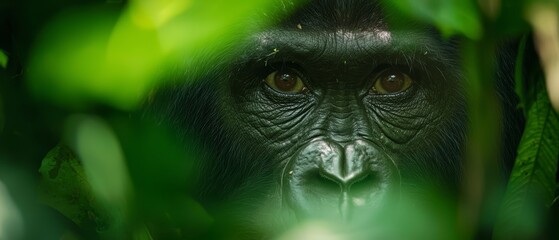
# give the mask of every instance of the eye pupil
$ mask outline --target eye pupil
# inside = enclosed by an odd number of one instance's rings
[[[269,74],[263,81],[271,88],[281,93],[294,94],[301,93],[306,89],[304,84],[300,76],[296,71],[289,69],[283,69],[285,70],[276,71]]]
[[[278,89],[284,91],[289,91],[293,90],[297,83],[297,77],[289,73],[283,72],[278,72],[274,78],[274,82]]]
[[[380,73],[375,80],[370,92],[377,95],[383,95],[388,94],[390,95],[404,91],[411,87],[413,82],[412,78],[404,71],[402,71],[396,68],[388,68],[381,72]]]
[[[393,93],[398,92],[402,90],[404,86],[405,77],[401,75],[403,74],[397,73],[391,73],[382,78],[380,83],[385,91],[389,93]]]

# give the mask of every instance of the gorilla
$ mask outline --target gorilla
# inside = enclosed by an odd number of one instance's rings
[[[443,38],[435,28],[412,21],[396,19],[397,27],[392,24],[383,4],[370,0],[315,0],[307,2],[271,24],[254,22],[255,31],[216,53],[204,48],[192,58],[209,60],[191,65],[171,76],[176,84],[160,90],[152,106],[157,115],[170,124],[185,141],[195,140],[203,151],[197,162],[195,196],[213,215],[229,215],[238,225],[254,226],[265,220],[265,214],[273,215],[275,224],[288,224],[305,219],[337,219],[350,222],[362,215],[373,215],[388,209],[404,197],[428,201],[428,192],[433,190],[452,196],[458,195],[461,182],[464,150],[468,129],[466,80],[460,65],[459,38]],[[505,146],[501,152],[502,159],[513,159],[519,134],[519,120],[516,116],[511,74],[513,54],[503,51],[499,54],[498,95],[502,103],[502,130]]]

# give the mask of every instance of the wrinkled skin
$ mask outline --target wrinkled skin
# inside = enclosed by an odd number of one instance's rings
[[[294,221],[307,218],[333,217],[350,221],[358,213],[373,214],[396,202],[401,194],[422,196],[424,189],[432,189],[455,196],[460,185],[463,155],[467,132],[465,81],[462,76],[458,48],[459,40],[445,40],[432,28],[409,22],[406,28],[391,29],[379,4],[374,1],[349,1],[317,0],[309,3],[272,26],[261,28],[227,51],[207,70],[201,70],[201,80],[164,90],[157,106],[162,115],[179,129],[179,135],[197,138],[205,152],[199,163],[199,180],[195,193],[200,201],[212,212],[227,203],[236,206],[235,215],[240,222],[254,217],[263,209],[272,209],[285,213],[285,218]],[[505,114],[513,105],[510,78],[501,74],[499,86]],[[504,116],[503,125],[515,127],[516,123],[511,116]],[[518,140],[507,135],[511,130],[504,129],[505,145]],[[503,151],[503,158],[512,158],[513,146]],[[505,71],[510,71],[510,65],[501,65]],[[176,78],[190,78],[187,74]]]

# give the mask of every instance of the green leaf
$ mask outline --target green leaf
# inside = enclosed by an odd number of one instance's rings
[[[5,122],[5,116],[3,102],[1,94],[0,97],[0,134],[3,131]]]
[[[524,71],[523,67],[516,67],[515,70],[515,92],[519,98],[520,102],[519,107],[523,109],[524,113],[524,116],[527,116],[527,111],[524,105],[522,104],[526,102],[526,96],[525,98],[526,92],[526,87],[524,81]],[[525,35],[522,39],[519,45],[518,54],[516,61],[516,66],[525,66],[524,63],[527,39],[528,39],[528,35]]]
[[[555,188],[555,180],[559,156],[559,116],[551,107],[547,94],[543,77],[540,73],[534,77],[537,81],[528,82],[527,91],[522,105],[527,107],[527,119],[526,128],[523,134],[518,151],[518,155],[507,187],[505,198],[494,233],[494,239],[532,239],[538,237],[544,225],[541,221],[545,218],[546,212],[553,200]]]
[[[139,108],[143,100],[152,89],[165,82],[166,78],[161,76],[178,64],[184,63],[185,59],[200,61],[193,53],[202,47],[209,49],[222,47],[247,34],[254,22],[248,22],[246,18],[256,12],[276,12],[278,8],[265,0],[249,0],[237,2],[222,0],[207,1],[191,0],[170,0],[166,1],[136,0],[126,5],[122,11],[115,11],[113,4],[98,6],[65,9],[48,23],[38,36],[31,53],[26,73],[27,82],[33,94],[70,108],[82,108],[99,103],[107,104],[118,109],[131,110]],[[256,17],[250,19],[262,22],[274,20],[275,18]]]
[[[101,118],[91,115],[74,115],[68,118],[66,130],[66,141],[71,148],[75,151],[81,162],[89,183],[93,192],[99,200],[116,210],[123,211],[127,208],[126,203],[132,190],[132,185],[130,181],[128,171],[119,140],[111,127]]]
[[[109,219],[106,211],[97,204],[86,177],[81,164],[75,155],[69,148],[62,146],[55,146],[46,156],[43,160],[39,171],[41,175],[41,181],[39,187],[39,197],[40,201],[55,209],[74,223],[81,229],[90,234],[94,234],[98,230],[104,230]]]
[[[444,36],[448,37],[453,35],[460,34],[472,39],[479,39],[482,34],[482,27],[480,14],[474,1],[466,0],[404,0],[392,1],[384,1],[387,6],[408,17],[428,23],[437,26]]]
[[[133,190],[125,160],[121,147],[120,142],[113,130],[103,119],[93,115],[83,115],[77,114],[69,117],[66,126],[66,133],[65,141],[76,154],[79,158],[92,193],[95,195],[95,200],[110,212],[111,217],[108,230],[100,233],[114,238],[118,238],[122,237],[126,230],[129,219],[131,207],[130,200],[133,195]]]
[[[167,129],[149,121],[139,120],[132,120],[126,117],[114,117],[112,126],[99,117],[84,115],[74,115],[68,119],[65,140],[69,147],[57,146],[47,154],[40,169],[42,180],[39,188],[41,201],[55,209],[73,222],[90,237],[99,237],[111,239],[119,239],[132,236],[136,239],[150,239],[150,235],[156,239],[169,237],[171,232],[178,239],[201,236],[207,233],[213,220],[202,206],[187,194],[192,160],[197,158],[196,152],[185,152],[182,147]],[[193,141],[189,146],[195,149]]]
[[[4,51],[0,50],[0,67],[5,68],[7,67],[8,59],[8,57]]]

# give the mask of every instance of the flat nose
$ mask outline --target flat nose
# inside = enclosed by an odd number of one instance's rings
[[[355,141],[343,147],[336,143],[326,140],[312,142],[302,149],[290,162],[287,173],[283,181],[286,200],[299,216],[309,217],[340,217],[345,220],[349,220],[355,212],[361,209],[375,209],[387,202],[390,196],[394,196],[399,191],[400,177],[395,163],[385,154],[379,151],[372,143],[362,140]]]

